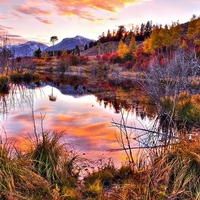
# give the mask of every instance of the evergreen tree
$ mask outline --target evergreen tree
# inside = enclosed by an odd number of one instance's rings
[[[39,49],[34,52],[34,56],[38,58],[39,60],[41,58],[42,52],[40,48],[37,48]]]

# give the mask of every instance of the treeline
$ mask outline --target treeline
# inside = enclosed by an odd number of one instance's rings
[[[126,30],[125,26],[123,25],[118,26],[118,30],[117,31],[115,30],[112,31],[108,30],[106,35],[104,32],[100,35],[98,40],[90,42],[89,47],[89,48],[94,46],[98,44],[96,43],[104,43],[113,41],[117,41],[119,42],[121,40],[128,42],[130,42],[131,38],[134,36],[136,41],[143,41],[151,35],[152,30],[157,26],[152,24],[152,21],[147,21],[147,23],[142,23],[141,26],[132,27],[130,30]]]
[[[136,42],[137,40],[134,34],[129,42],[128,42],[122,38],[119,42],[117,54],[126,61],[128,60],[132,61],[134,66],[145,66],[147,67],[150,60],[153,59],[154,55],[159,55],[160,62],[164,63],[166,58],[172,58],[175,51],[179,49],[183,49],[188,52],[192,52],[195,51],[198,58],[200,58],[200,18],[193,16],[190,22],[184,24],[174,23],[170,26],[166,25],[164,27],[160,26],[154,26],[150,33],[150,35],[143,40],[142,45],[138,46]]]
[[[178,22],[163,26],[161,25],[153,25],[152,21],[147,21],[147,23],[142,23],[140,27],[139,26],[133,27],[127,31],[124,25],[119,26],[117,31],[113,30],[112,33],[109,29],[105,35],[104,31],[97,41],[91,42],[90,41],[89,48],[100,44],[113,41],[118,41],[116,42],[122,41],[126,44],[129,44],[133,36],[137,42],[140,41],[144,42],[143,47],[145,53],[151,53],[156,50],[162,52],[160,51],[165,51],[169,50],[173,46],[177,46],[182,48],[187,46],[188,47],[192,45],[192,44],[199,45],[200,42],[198,41],[200,33],[200,19],[195,15],[193,15],[192,19],[188,22],[184,24],[179,24]]]

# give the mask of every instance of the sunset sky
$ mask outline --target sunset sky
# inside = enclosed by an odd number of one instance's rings
[[[9,38],[9,43],[22,43],[26,41],[36,41],[44,43],[50,46],[50,37],[54,35],[58,37],[58,42],[67,37],[73,37],[77,35],[80,35],[88,38],[97,40],[99,35],[103,32],[107,33],[108,29],[112,30],[117,29],[119,25],[124,25],[128,30],[133,26],[152,20],[153,24],[172,24],[172,22],[178,22],[183,23],[190,20],[193,14],[200,16],[200,0],[102,0],[33,0],[0,0],[0,35],[6,34]]]

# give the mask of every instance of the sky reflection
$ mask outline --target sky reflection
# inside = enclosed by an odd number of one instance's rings
[[[33,122],[31,114],[34,109],[34,115],[37,131],[40,132],[42,128],[41,125],[42,119],[44,116],[43,126],[44,130],[64,131],[66,136],[65,139],[65,143],[68,144],[68,148],[76,151],[87,158],[91,158],[95,160],[104,158],[107,159],[111,157],[117,165],[126,160],[124,151],[112,152],[107,151],[110,149],[116,149],[120,148],[119,144],[116,138],[116,134],[120,131],[115,127],[111,127],[111,121],[113,120],[119,122],[122,115],[114,113],[114,109],[111,107],[104,108],[104,104],[101,104],[101,106],[94,95],[87,95],[80,98],[68,95],[63,95],[60,91],[55,88],[53,89],[53,93],[58,99],[54,102],[49,101],[49,96],[52,92],[52,87],[46,86],[41,89],[36,89],[33,96],[29,90],[29,96],[24,96],[23,98],[26,103],[22,106],[16,106],[15,109],[11,110],[7,116],[6,120],[1,120],[1,126],[5,129],[8,136],[16,138],[19,140],[19,144],[21,148],[26,149],[26,146],[30,144],[25,138],[29,135],[33,135],[34,131],[33,126]],[[148,119],[141,124],[141,119],[137,117],[134,113],[129,115],[130,123],[138,127],[144,126],[144,125],[149,123]],[[22,104],[22,100],[18,105]],[[21,90],[16,93],[19,94]]]

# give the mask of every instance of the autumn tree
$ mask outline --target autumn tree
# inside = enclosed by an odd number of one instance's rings
[[[170,29],[170,30],[172,33],[172,42],[173,46],[175,46],[180,47],[181,43],[181,38],[183,34],[183,30],[182,26],[178,23],[173,23]]]
[[[200,45],[200,18],[196,18],[195,14],[189,23],[188,28],[187,35],[190,40],[193,40],[193,44],[198,45]]]
[[[135,57],[135,53],[138,47],[137,48],[137,44],[135,40],[135,37],[132,37],[130,42],[129,45],[126,45],[121,39],[118,46],[118,51],[117,51],[119,56],[120,56],[121,59],[122,57],[125,61],[129,60],[133,60]]]
[[[128,51],[128,46],[125,44],[124,43],[122,40],[122,39],[119,41],[118,50],[117,52],[120,58],[124,58],[124,56],[127,52],[128,54],[129,49]]]
[[[152,42],[152,38],[147,38],[143,43],[142,48],[145,53],[149,54],[153,53]]]
[[[61,57],[65,57],[67,55],[67,51],[66,48],[63,48],[61,53]]]
[[[135,37],[132,37],[129,45],[129,52],[134,53],[136,52],[134,51],[136,51],[138,47],[136,42]]]
[[[180,24],[174,22],[170,28],[166,25],[165,26],[163,29],[162,26],[155,26],[152,32],[150,37],[145,40],[143,45],[143,49],[145,53],[152,53],[157,52],[162,53],[168,51],[166,52],[171,52],[172,47],[181,47],[182,43],[181,44],[181,39],[183,31],[183,29]]]

